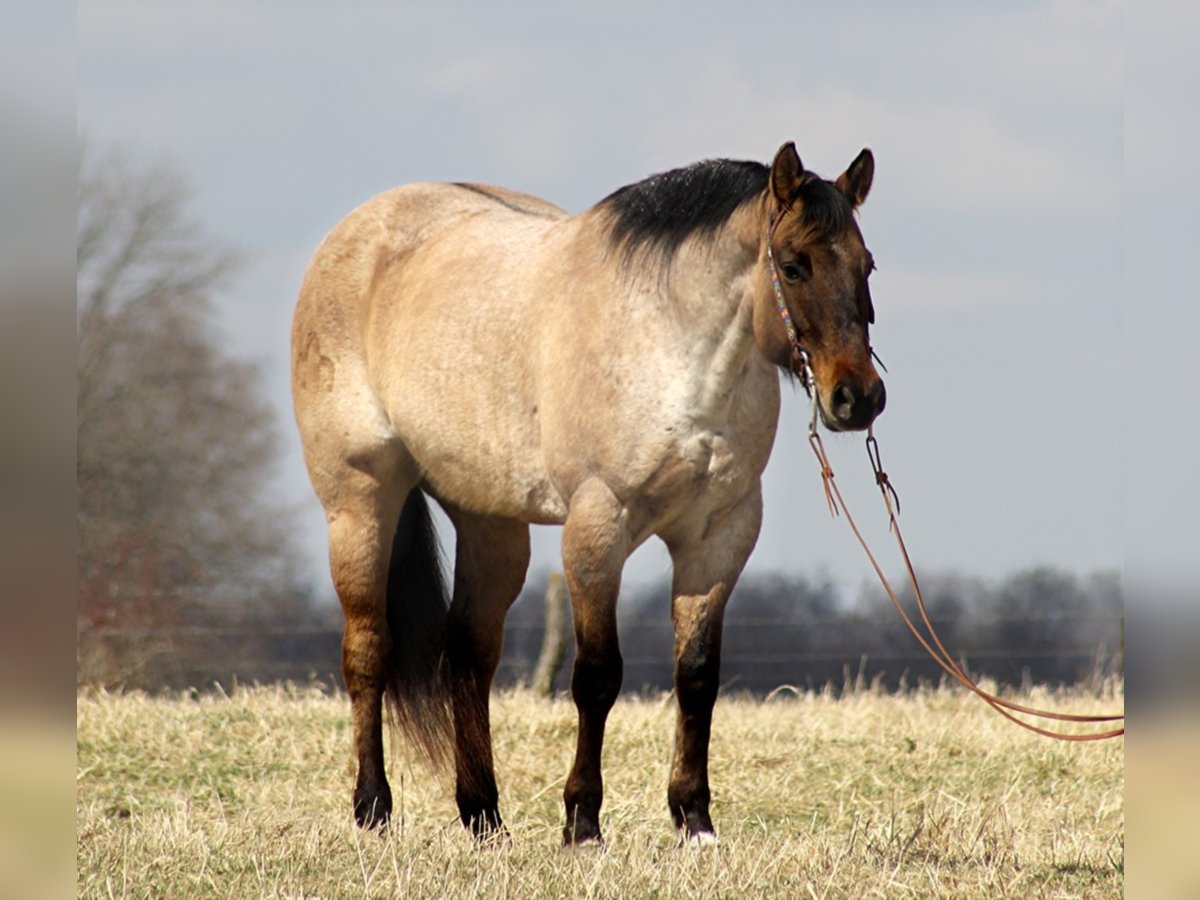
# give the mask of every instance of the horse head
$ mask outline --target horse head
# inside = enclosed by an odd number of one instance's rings
[[[853,214],[865,199],[873,182],[874,160],[870,149],[864,149],[833,183],[805,170],[793,143],[781,147],[772,164],[766,196],[766,221],[755,286],[753,323],[756,342],[768,359],[804,378],[806,373],[796,367],[806,354],[822,420],[831,431],[866,430],[885,407],[886,391],[873,362],[868,328],[875,318],[867,280],[875,266]]]

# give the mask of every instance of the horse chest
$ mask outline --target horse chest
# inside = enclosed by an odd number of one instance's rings
[[[741,480],[737,477],[745,466],[739,464],[738,458],[728,437],[722,432],[705,431],[693,436],[685,442],[681,448],[682,456],[693,473],[696,485],[701,490],[719,490],[723,485]]]
[[[645,531],[656,531],[667,524],[683,518],[699,523],[713,513],[729,507],[745,496],[761,473],[767,454],[757,446],[764,443],[749,436],[717,430],[700,430],[687,435],[670,445],[662,460],[642,485],[637,498]]]

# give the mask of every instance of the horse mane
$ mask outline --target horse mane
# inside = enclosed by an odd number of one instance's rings
[[[694,235],[709,236],[725,224],[737,209],[768,189],[770,167],[754,161],[715,159],[660,173],[618,189],[596,205],[610,216],[608,237],[612,248],[622,252],[626,262],[641,251],[658,255],[663,263],[668,263],[685,240]],[[801,222],[820,234],[834,234],[845,228],[853,213],[850,202],[835,185],[806,171],[792,200],[800,200]]]
[[[718,159],[703,161],[689,166],[660,173],[616,190],[596,205],[610,215],[609,238],[612,247],[623,252],[627,261],[640,251],[657,254],[665,261],[671,259],[684,241],[694,234],[711,235],[725,223],[739,207],[764,191],[768,185],[769,168],[759,162]]]

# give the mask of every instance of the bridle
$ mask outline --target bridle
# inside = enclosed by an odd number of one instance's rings
[[[790,350],[787,370],[798,379],[813,405],[810,433],[815,432],[818,412],[815,393],[815,379],[809,353],[801,344],[799,331],[791,315],[784,295],[777,265],[773,253],[772,242],[775,229],[791,206],[780,207],[778,220],[773,212],[769,214],[765,241],[766,253],[776,308],[784,327]],[[880,367],[888,371],[868,341],[868,352]]]
[[[815,430],[817,410],[814,389],[815,383],[809,354],[801,345],[798,331],[790,314],[783,292],[777,265],[773,256],[772,242],[775,229],[789,208],[785,206],[780,209],[778,220],[774,213],[769,214],[765,243],[769,270],[772,282],[776,307],[784,326],[785,332],[790,346],[789,371],[798,378],[807,395],[813,403],[813,419],[809,430]]]
[[[1124,727],[1083,734],[1055,731],[1021,720],[1014,712],[1046,720],[1082,723],[1124,722],[1124,715],[1075,715],[1042,710],[1008,701],[980,688],[948,651],[931,623],[917,578],[897,521],[900,504],[898,495],[882,466],[880,451],[872,426],[868,428],[866,442],[868,456],[887,511],[890,532],[894,535],[906,568],[921,620],[932,642],[926,639],[904,608],[855,522],[834,480],[834,473],[817,429],[818,405],[810,356],[800,343],[800,336],[787,306],[772,248],[773,232],[789,207],[783,206],[777,219],[774,213],[769,215],[766,236],[766,252],[776,305],[790,345],[789,369],[800,381],[812,405],[808,441],[820,465],[825,495],[830,513],[835,517],[842,512],[891,601],[910,631],[928,654],[949,676],[982,699],[998,713],[1023,728],[1043,736],[1071,742],[1094,741],[1124,736]]]

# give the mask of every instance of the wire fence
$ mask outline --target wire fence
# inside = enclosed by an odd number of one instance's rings
[[[89,627],[89,631],[98,635],[131,639],[156,637],[166,633],[182,637],[212,637],[225,638],[291,636],[323,636],[342,633],[340,627],[324,625],[284,625],[274,624],[233,626],[183,625],[167,628],[101,624]],[[810,629],[825,626],[842,626],[848,623],[868,621],[871,617],[851,614],[808,618],[778,617],[729,618],[723,627],[726,635],[740,630],[759,628],[772,632],[782,629]],[[1124,619],[1124,614],[1098,615],[1038,614],[1018,617],[970,617],[972,628],[992,628],[1006,625],[1073,624],[1101,625],[1116,629]],[[532,621],[514,621],[505,624],[505,633],[542,633],[543,624]],[[637,623],[637,629],[673,633],[674,627],[670,621],[647,621],[641,618]]]
[[[187,624],[166,628],[97,625],[79,632],[80,678],[148,689],[206,688],[218,684],[293,681],[340,685],[341,626],[283,622],[266,624],[207,625]],[[767,692],[782,684],[820,686],[845,682],[848,672],[891,688],[940,679],[941,672],[908,634],[895,635],[895,621],[843,613],[806,619],[790,616],[729,617],[723,633],[722,682],[755,692]],[[1029,616],[971,618],[965,635],[957,633],[947,646],[974,674],[1006,683],[1064,683],[1123,673],[1123,616],[1109,613],[1079,615],[1048,613]],[[621,633],[626,690],[670,689],[673,679],[672,622],[639,618],[626,624]],[[500,686],[528,682],[538,656],[543,628],[542,622],[518,618],[505,625],[505,647],[496,681]],[[572,646],[556,681],[561,690],[569,683]],[[995,641],[996,634],[1025,636],[1025,643]],[[1045,635],[1035,644],[1027,636]],[[981,644],[973,636],[994,638]]]

